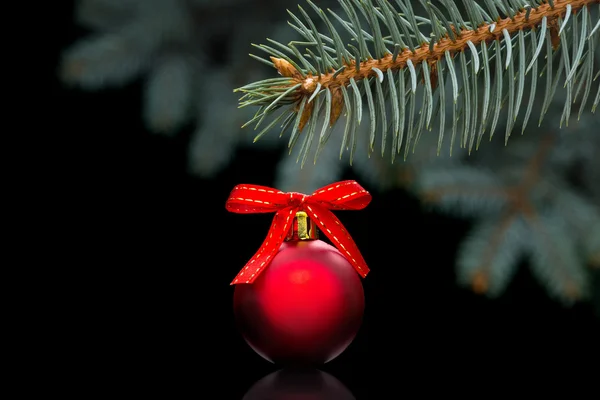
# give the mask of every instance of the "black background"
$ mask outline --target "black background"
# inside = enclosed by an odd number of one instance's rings
[[[72,22],[72,2],[67,1],[54,8],[47,71],[54,97],[51,131],[63,141],[70,158],[56,160],[70,179],[67,212],[75,216],[73,253],[78,259],[78,269],[67,277],[75,293],[69,298],[67,343],[77,349],[68,357],[79,372],[79,381],[95,392],[107,391],[127,382],[127,394],[191,395],[202,398],[240,399],[255,381],[278,369],[255,354],[244,342],[233,324],[231,280],[258,248],[268,230],[272,215],[240,215],[227,213],[223,205],[232,187],[240,182],[271,185],[280,151],[266,152],[241,148],[230,166],[209,181],[187,175],[186,152],[190,128],[172,139],[148,133],[141,122],[142,80],[120,89],[90,93],[66,88],[56,79],[56,65],[61,50],[85,33]],[[363,281],[367,304],[364,322],[360,334],[344,354],[322,368],[342,381],[358,399],[380,398],[379,393],[394,393],[401,384],[404,390],[443,390],[432,383],[449,379],[466,386],[476,370],[507,381],[518,366],[538,364],[550,357],[552,369],[572,368],[573,362],[592,363],[600,338],[599,322],[589,303],[566,308],[548,298],[543,290],[522,267],[504,297],[491,301],[456,286],[453,268],[456,248],[469,223],[422,211],[417,201],[400,190],[380,194],[368,188],[375,198],[365,211],[338,213],[367,260],[372,273]]]

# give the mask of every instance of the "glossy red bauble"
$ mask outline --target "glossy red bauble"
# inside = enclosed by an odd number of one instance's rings
[[[310,365],[326,363],[341,354],[353,340],[361,325],[364,309],[364,294],[360,277],[352,266],[336,248],[319,240],[284,242],[270,264],[260,275],[253,284],[237,284],[234,293],[234,313],[240,330],[247,343],[262,357],[272,362],[283,365]]]

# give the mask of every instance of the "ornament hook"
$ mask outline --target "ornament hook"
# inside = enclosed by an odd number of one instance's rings
[[[303,211],[298,211],[295,216],[291,227],[284,241],[312,240],[318,239],[318,230],[312,219],[309,218],[307,213]]]

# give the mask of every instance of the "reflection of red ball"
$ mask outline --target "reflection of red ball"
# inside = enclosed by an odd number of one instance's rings
[[[354,338],[361,324],[364,308],[364,293],[359,276],[352,266],[337,249],[319,240],[285,242],[268,267],[264,269],[253,284],[237,284],[234,293],[234,313],[242,334],[249,345],[262,357],[272,362],[285,365],[302,364],[321,364],[332,360],[345,350]]]
[[[349,390],[338,380],[330,374],[317,370],[280,370],[269,375],[263,378],[254,384],[245,395],[242,400],[355,400],[355,398]]]

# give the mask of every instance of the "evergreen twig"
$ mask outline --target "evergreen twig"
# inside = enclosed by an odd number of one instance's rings
[[[506,141],[526,103],[524,130],[529,118],[537,87],[543,88],[544,104],[539,119],[540,125],[559,83],[568,89],[560,123],[568,125],[573,103],[578,101],[580,114],[589,102],[592,86],[599,74],[595,70],[594,52],[599,51],[600,20],[591,7],[600,0],[486,0],[482,6],[473,0],[463,0],[463,13],[453,0],[420,1],[428,18],[416,15],[409,0],[395,0],[397,8],[387,0],[338,0],[348,19],[343,18],[329,8],[326,12],[308,0],[308,4],[327,28],[328,34],[319,32],[311,16],[299,5],[300,17],[290,12],[290,26],[301,34],[306,42],[291,42],[285,45],[269,39],[270,45],[255,45],[270,56],[264,62],[276,68],[281,77],[252,83],[235,90],[243,94],[240,107],[252,105],[261,107],[254,119],[256,129],[274,112],[293,113],[297,116],[280,134],[291,128],[290,149],[301,134],[305,135],[300,156],[303,165],[314,140],[318,139],[320,149],[327,141],[330,130],[343,112],[347,116],[345,136],[351,137],[364,118],[370,123],[369,152],[373,150],[377,134],[381,135],[382,155],[388,142],[392,144],[392,162],[403,147],[405,159],[410,148],[415,146],[423,129],[431,130],[434,118],[439,118],[440,127],[438,153],[442,144],[447,107],[452,107],[452,144],[458,131],[461,145],[470,151],[478,146],[486,130],[493,136],[501,112],[507,108]],[[350,35],[351,43],[344,45],[341,33],[334,26],[334,21]],[[591,108],[593,113],[600,102],[599,84]],[[531,82],[528,100],[524,102],[527,74]],[[451,99],[444,96],[444,82],[451,87]],[[341,150],[351,148],[344,139]],[[275,124],[271,124],[258,135],[263,135]],[[324,117],[322,129],[316,123]],[[363,116],[363,104],[367,105],[367,113]],[[544,83],[537,81],[545,73]]]

